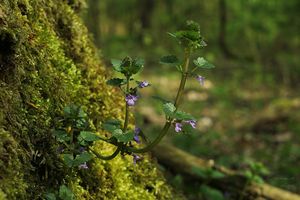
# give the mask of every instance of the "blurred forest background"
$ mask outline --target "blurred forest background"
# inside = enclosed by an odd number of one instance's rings
[[[109,67],[111,58],[122,58],[127,55],[141,57],[146,61],[145,69],[140,78],[150,82],[153,86],[144,90],[136,112],[138,124],[151,133],[155,134],[159,130],[161,119],[159,108],[160,104],[150,97],[157,94],[172,100],[179,83],[179,74],[174,68],[160,65],[158,61],[161,56],[170,54],[183,55],[175,40],[168,36],[167,32],[174,32],[187,20],[192,19],[200,24],[202,34],[209,45],[198,53],[214,64],[216,68],[210,71],[204,71],[201,75],[206,77],[206,84],[202,87],[195,81],[189,80],[183,108],[198,117],[198,130],[196,134],[186,135],[171,133],[167,139],[178,147],[197,156],[209,159],[213,159],[219,164],[235,169],[243,170],[247,169],[249,162],[262,162],[271,172],[263,177],[267,182],[293,192],[300,193],[300,68],[300,39],[299,0],[265,0],[213,0],[209,1],[199,0],[163,0],[159,1],[149,0],[89,0],[88,8],[82,15],[90,31],[93,35],[95,43],[101,50],[101,54]],[[184,189],[186,194],[192,198],[196,193],[193,188],[198,187],[184,183],[184,177],[174,174],[168,178],[173,185]]]

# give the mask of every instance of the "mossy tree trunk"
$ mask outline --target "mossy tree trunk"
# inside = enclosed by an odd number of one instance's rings
[[[61,184],[67,185],[74,193],[77,199],[172,199],[170,189],[154,165],[146,156],[140,164],[134,167],[131,156],[120,156],[109,162],[94,160],[89,163],[89,170],[84,171],[76,170],[71,173],[69,169],[65,167],[60,156],[57,152],[57,145],[51,131],[55,124],[55,119],[61,116],[63,107],[71,103],[82,105],[89,115],[100,134],[104,134],[100,129],[101,122],[108,118],[122,117],[122,98],[111,88],[105,85],[106,77],[110,75],[104,68],[88,35],[86,28],[76,13],[86,4],[81,0],[0,0],[0,7],[0,199],[43,199],[43,195],[47,192],[57,190]],[[110,153],[114,148],[98,142],[93,149],[102,153]]]

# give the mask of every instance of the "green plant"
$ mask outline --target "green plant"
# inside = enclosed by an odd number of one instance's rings
[[[197,50],[206,46],[206,45],[200,33],[200,29],[198,24],[192,21],[188,21],[182,30],[169,34],[176,39],[181,46],[184,53],[183,60],[181,60],[174,55],[163,56],[159,63],[174,66],[181,74],[181,80],[174,103],[162,99],[162,106],[166,117],[166,121],[164,126],[158,135],[153,141],[148,143],[143,148],[137,148],[132,145],[132,142],[140,143],[140,139],[144,134],[137,126],[134,130],[129,128],[129,116],[131,109],[139,99],[139,90],[151,85],[146,81],[135,80],[135,75],[143,69],[144,65],[144,60],[137,58],[132,58],[128,56],[121,60],[112,59],[113,70],[121,74],[122,78],[113,78],[107,81],[107,84],[118,88],[123,92],[124,100],[126,104],[124,121],[117,119],[111,119],[103,123],[102,128],[110,134],[110,138],[103,138],[93,132],[92,125],[88,120],[83,110],[78,106],[73,105],[65,107],[64,114],[60,128],[56,129],[54,134],[64,150],[62,156],[65,162],[68,167],[74,167],[87,168],[86,163],[95,156],[106,161],[112,159],[120,153],[125,154],[129,154],[133,156],[134,162],[138,161],[141,157],[136,154],[148,152],[157,145],[166,134],[171,126],[174,126],[176,132],[191,132],[196,126],[196,121],[193,116],[179,109],[180,102],[183,94],[186,82],[189,77],[195,77],[203,86],[205,78],[195,73],[200,69],[210,69],[215,67],[202,57],[199,57],[190,64],[191,55]],[[101,155],[90,148],[93,143],[93,142],[100,140],[116,146],[116,150],[111,155],[105,156]]]
[[[66,186],[65,185],[61,185],[58,191],[53,192],[55,193],[50,192],[45,194],[45,199],[48,200],[74,200],[74,195],[72,191]]]

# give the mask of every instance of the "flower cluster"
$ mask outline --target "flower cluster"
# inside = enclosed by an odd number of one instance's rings
[[[129,94],[127,96],[126,94],[125,100],[128,106],[134,106],[137,100],[138,100],[138,96],[137,95]]]
[[[139,97],[136,93],[136,90],[132,95],[131,93],[126,95],[125,98],[125,100],[128,106],[134,106]],[[146,81],[141,81],[143,82],[138,82],[138,87],[140,88],[144,88],[150,86],[150,84]]]
[[[196,121],[194,120],[186,120],[185,122],[184,120],[182,124],[182,121],[180,124],[179,122],[175,123],[175,132],[181,132],[182,131],[183,123],[186,123],[190,125],[191,127],[195,129],[196,127]]]

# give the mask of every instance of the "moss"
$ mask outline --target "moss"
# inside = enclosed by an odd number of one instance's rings
[[[17,143],[10,134],[2,129],[0,129],[0,169],[1,173],[0,178],[1,179],[0,186],[1,190],[0,191],[0,198],[2,195],[3,199],[6,195],[10,199],[24,199],[27,197],[26,190],[28,186],[24,179],[24,175],[22,172],[22,161],[19,157],[22,153],[20,148],[19,148]]]
[[[82,104],[98,129],[105,118],[122,117],[121,102],[122,97],[113,89],[105,85],[105,81],[109,74],[103,66],[89,37],[86,29],[76,13],[85,2],[78,0],[74,1],[50,0],[45,1],[27,0],[3,0],[0,4],[0,21],[1,25],[0,34],[1,44],[5,43],[8,48],[0,48],[0,180],[0,199],[34,199],[40,199],[46,191],[57,190],[61,184],[67,184],[73,191],[77,199],[172,199],[171,190],[155,166],[147,156],[138,166],[133,166],[131,156],[120,156],[109,162],[94,160],[89,171],[79,171],[75,176],[71,176],[71,172],[64,166],[56,152],[57,145],[51,133],[56,118],[62,115],[62,108],[70,103]],[[94,149],[102,153],[109,153],[113,150],[111,146],[100,143],[95,145]]]

